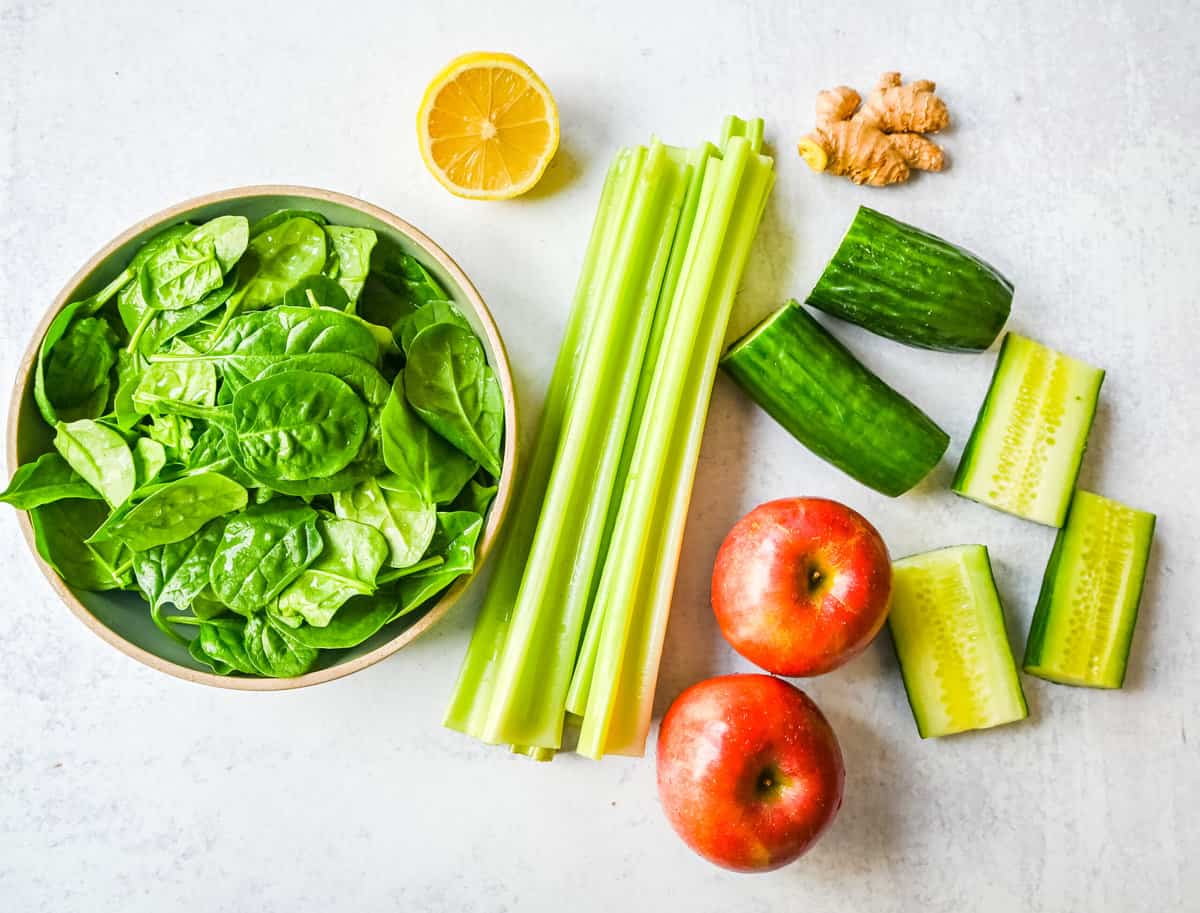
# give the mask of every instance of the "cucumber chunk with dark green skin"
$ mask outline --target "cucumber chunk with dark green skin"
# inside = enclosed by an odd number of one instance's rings
[[[1066,517],[1096,409],[1104,371],[1011,332],[1004,339],[989,390],[963,454],[952,487],[956,493],[1020,517],[1059,528]]]
[[[1123,685],[1156,520],[1155,515],[1080,489],[1075,493],[1065,526],[1059,531],[1045,574],[1027,643],[1023,666],[1026,672],[1059,684],[1114,689]]]
[[[1029,713],[1006,632],[1005,622],[986,546],[962,544],[894,561],[892,601],[888,622],[913,716],[921,738],[938,737],[975,729],[988,728],[1024,719]]]
[[[983,351],[993,343],[1009,318],[1014,285],[987,263],[951,243],[866,207],[860,207],[842,242],[806,302],[830,314],[859,325],[872,332],[912,346],[945,351]]]
[[[721,361],[726,370],[760,406],[810,450],[864,484],[889,496],[899,496],[921,481],[940,460],[950,441],[946,433],[919,409],[868,370],[796,301],[789,302],[736,343]]]

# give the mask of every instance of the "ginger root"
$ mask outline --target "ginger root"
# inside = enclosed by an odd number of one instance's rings
[[[814,171],[846,176],[855,183],[884,186],[908,180],[912,170],[941,171],[944,165],[944,155],[941,148],[922,134],[939,132],[949,124],[949,115],[944,103],[935,93],[936,86],[932,81],[920,80],[904,85],[898,72],[884,73],[864,104],[855,89],[844,86],[822,91],[816,101],[816,128],[798,143],[799,153]]]

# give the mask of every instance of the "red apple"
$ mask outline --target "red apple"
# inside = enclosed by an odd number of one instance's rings
[[[820,710],[803,692],[783,680],[760,674],[718,676],[691,686],[677,698],[662,721],[657,746],[657,777],[661,802],[673,828],[693,850],[716,865],[742,872],[768,871],[794,861],[814,844],[834,818],[842,802],[844,779],[843,759],[836,736]]]
[[[738,653],[767,671],[784,676],[813,676],[835,669],[863,650],[883,626],[889,607],[891,587],[891,562],[886,546],[876,529],[856,511],[829,499],[793,498],[771,501],[757,507],[734,525],[717,554],[712,581],[712,603],[721,632]]]

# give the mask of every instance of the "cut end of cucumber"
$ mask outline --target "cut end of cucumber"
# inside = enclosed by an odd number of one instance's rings
[[[911,709],[921,738],[939,737],[970,730],[988,728],[1024,719],[1028,712],[1005,629],[1004,618],[985,545],[961,545],[917,555],[894,562],[892,603],[889,624]]]
[[[1062,526],[1078,474],[1095,412],[1104,371],[1011,332],[1005,337],[987,396],[962,457],[951,489],[960,495],[1017,516],[1054,527]]]
[[[1074,496],[1065,526],[1060,530],[1045,575],[1026,648],[1024,667],[1029,674],[1057,683],[1076,686],[1115,689],[1123,685],[1155,524],[1155,516],[1081,489]]]
[[[795,299],[789,299],[784,305],[763,319],[734,342],[721,358],[720,362],[723,366],[735,359],[745,349],[751,346],[761,336],[765,335],[770,336],[772,329],[776,323],[788,316],[791,309],[801,307]]]

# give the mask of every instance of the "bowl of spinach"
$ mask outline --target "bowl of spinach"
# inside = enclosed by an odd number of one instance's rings
[[[394,653],[441,619],[480,567],[503,520],[515,467],[515,398],[504,346],[487,307],[460,267],[428,237],[385,210],[341,194],[294,186],[258,186],[215,193],[172,207],[127,230],[98,253],[67,283],[37,330],[20,368],[10,411],[7,458],[16,471],[0,499],[18,509],[21,526],[48,579],[74,614],[109,643],[156,669],[193,681],[243,690],[289,689],[339,678]]]

